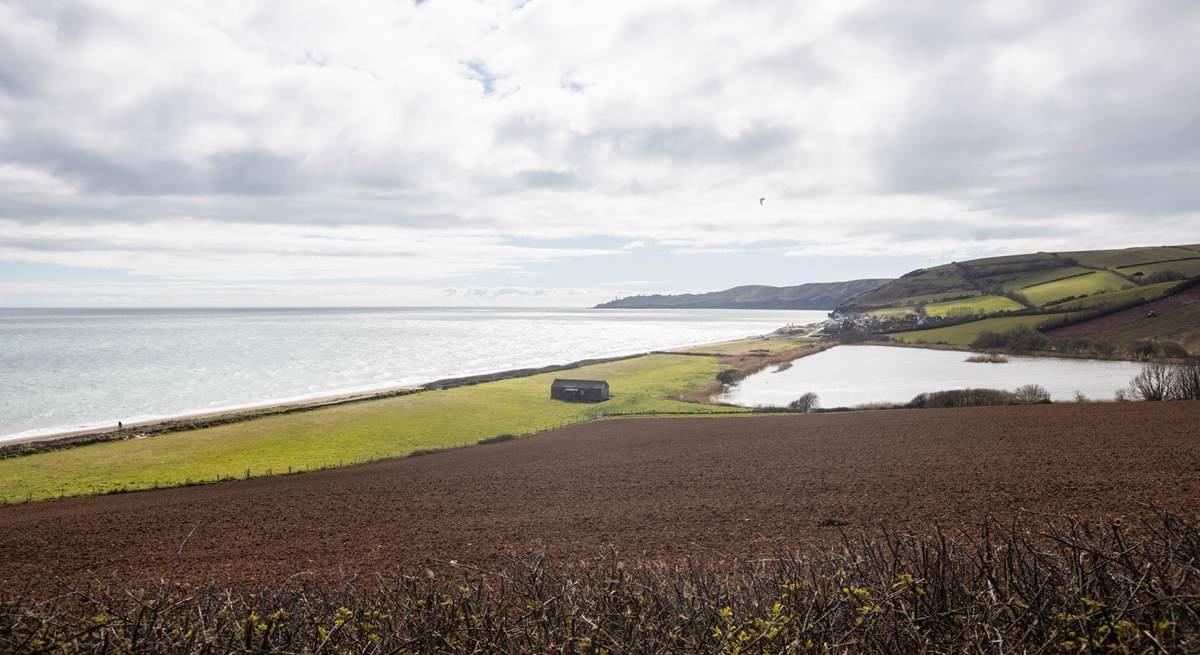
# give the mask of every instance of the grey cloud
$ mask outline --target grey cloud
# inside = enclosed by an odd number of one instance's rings
[[[793,145],[797,140],[797,132],[791,127],[771,125],[757,125],[739,134],[727,136],[709,126],[678,126],[598,131],[582,138],[593,147],[608,146],[622,155],[643,158],[665,158],[679,164],[700,163],[748,163],[766,159]]]
[[[143,161],[120,159],[113,155],[78,147],[64,142],[58,136],[37,130],[23,130],[0,144],[3,159],[49,172],[62,179],[68,180],[88,191],[140,195],[147,195],[203,192],[206,188],[202,173],[186,162],[153,158]]]
[[[237,151],[218,154],[211,157],[211,190],[220,193],[247,194],[279,194],[297,191],[310,187],[313,181],[304,169],[303,163],[297,158],[259,151]]]
[[[1066,66],[1062,81],[1041,93],[1026,92],[996,64],[1003,50],[982,45],[965,45],[954,57],[933,63],[933,72],[923,70],[907,104],[874,136],[871,157],[884,192],[933,194],[958,198],[978,208],[1000,209],[1015,216],[1051,216],[1065,212],[1179,213],[1200,211],[1200,112],[1200,82],[1192,63],[1197,55],[1195,27],[1200,23],[1200,12],[1194,4],[1158,2],[1157,24],[1141,26],[1154,40],[1153,50],[1103,61],[1089,61],[1080,71],[1069,67],[1078,63],[1046,59],[1048,70]],[[908,51],[921,51],[955,38],[939,31],[969,35],[989,32],[989,24],[981,14],[972,14],[968,3],[946,17],[946,27],[921,18],[917,27],[900,20],[892,30],[911,40]],[[993,32],[1006,37],[1008,25],[990,26]],[[1061,16],[1041,17],[1041,21],[1066,20]]]
[[[573,188],[577,185],[577,180],[574,174],[549,170],[527,170],[519,173],[516,178],[524,185],[531,188],[554,190],[565,190]]]

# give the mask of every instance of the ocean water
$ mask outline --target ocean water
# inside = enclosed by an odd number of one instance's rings
[[[0,440],[143,420],[426,382],[436,379],[662,349],[766,333],[786,324],[821,321],[825,312],[761,310],[651,310],[398,308],[394,309],[186,309],[182,310],[0,309]]]
[[[1056,401],[1072,400],[1077,390],[1092,400],[1112,400],[1117,389],[1125,388],[1143,366],[1135,362],[1012,356],[1008,362],[999,364],[965,362],[970,353],[886,346],[840,346],[794,361],[791,367],[778,371],[772,368],[747,377],[721,397],[724,401],[747,406],[783,406],[809,391],[816,393],[823,408],[847,407],[876,402],[905,403],[924,392],[969,388],[991,388],[1009,390],[1028,384],[1042,384]]]

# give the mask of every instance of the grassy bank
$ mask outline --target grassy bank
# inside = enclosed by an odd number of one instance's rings
[[[524,434],[614,414],[673,412],[735,412],[743,410],[677,401],[674,397],[705,385],[727,366],[715,357],[658,354],[570,370],[569,377],[608,379],[615,397],[600,404],[565,403],[548,399],[551,379],[569,374],[553,373],[277,416],[142,439],[117,441],[0,460],[0,497],[7,502],[158,487],[313,469],[410,454],[414,451],[458,447],[501,434]]]

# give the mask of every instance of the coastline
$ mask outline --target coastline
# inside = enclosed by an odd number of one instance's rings
[[[264,417],[302,412],[490,382],[573,369],[590,365],[626,360],[655,354],[721,356],[714,353],[699,353],[695,349],[745,341],[787,337],[776,332],[750,335],[722,341],[686,344],[660,349],[617,355],[582,359],[563,364],[519,368],[442,378],[422,383],[340,393],[334,392],[294,400],[268,401],[205,411],[192,412],[126,423],[120,428],[109,425],[59,431],[0,440],[0,458],[33,452],[41,452],[102,442],[135,439],[247,421]]]

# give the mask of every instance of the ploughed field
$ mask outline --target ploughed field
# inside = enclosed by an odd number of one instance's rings
[[[841,530],[871,533],[884,525],[925,531],[934,521],[952,530],[988,514],[1009,518],[1025,510],[1094,519],[1146,515],[1145,502],[1195,518],[1200,484],[1199,402],[1078,404],[751,417],[605,420],[506,442],[328,471],[176,489],[0,507],[0,593],[30,591],[39,595],[95,583],[124,586],[150,585],[159,579],[252,586],[307,579],[333,580],[448,560],[493,565],[507,552],[540,549],[560,558],[591,558],[615,548],[622,557],[678,560],[690,555],[709,557],[752,556],[841,541]]]

